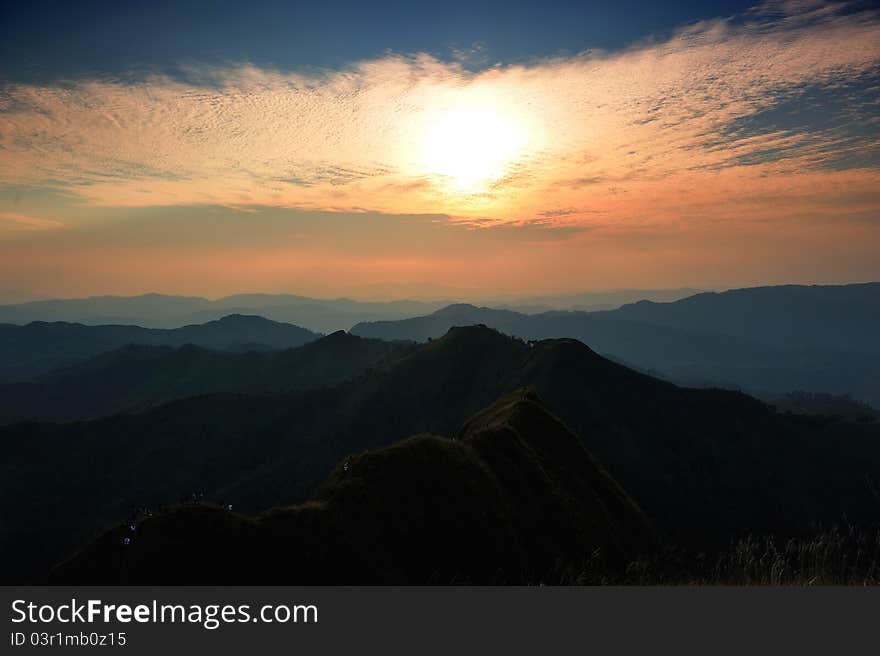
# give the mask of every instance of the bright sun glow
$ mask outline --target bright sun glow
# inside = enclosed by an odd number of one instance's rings
[[[502,177],[525,145],[525,137],[523,131],[514,121],[498,112],[490,110],[477,109],[473,110],[455,110],[440,115],[428,128],[424,139],[423,164],[431,174],[447,177],[449,185],[458,191],[475,191]]]

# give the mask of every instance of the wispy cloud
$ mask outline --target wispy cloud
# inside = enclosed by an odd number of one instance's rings
[[[395,55],[314,76],[247,67],[188,70],[187,81],[158,76],[135,83],[85,79],[53,86],[7,85],[0,93],[0,184],[61,186],[88,204],[118,206],[210,204],[403,213],[440,213],[473,221],[514,222],[540,216],[561,226],[598,221],[631,225],[711,218],[778,217],[826,206],[848,214],[877,211],[878,81],[880,77],[880,13],[874,10],[853,11],[843,3],[787,0],[765,3],[743,16],[702,22],[686,27],[667,41],[644,43],[622,52],[585,54],[472,72],[458,62],[444,62],[426,55]],[[504,174],[477,189],[458,191],[422,157],[425,136],[444,113],[462,108],[487,109],[506,117],[522,131],[523,141],[505,164]],[[840,121],[779,123],[767,115],[817,92],[855,100],[833,107]]]
[[[48,219],[30,216],[18,213],[0,212],[0,231],[42,231],[56,229],[64,227],[64,224],[59,221]]]

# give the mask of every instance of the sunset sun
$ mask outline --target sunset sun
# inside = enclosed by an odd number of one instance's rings
[[[430,174],[444,177],[452,188],[459,191],[476,191],[503,177],[524,147],[526,140],[523,128],[510,117],[494,109],[476,108],[454,110],[441,114],[431,123],[426,131],[423,144],[423,163]]]

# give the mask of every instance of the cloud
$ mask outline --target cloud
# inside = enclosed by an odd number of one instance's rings
[[[789,216],[816,206],[847,213],[877,211],[877,94],[880,71],[880,13],[874,10],[853,11],[846,4],[792,0],[766,3],[740,17],[701,22],[684,28],[667,41],[640,44],[622,52],[583,54],[479,71],[424,55],[394,55],[311,76],[246,66],[187,70],[186,81],[157,75],[138,82],[81,80],[50,86],[8,84],[0,92],[0,184],[60,187],[88,204],[108,206],[259,205],[320,210],[443,214],[469,221],[487,219],[489,224],[551,217],[555,225],[589,224],[600,214],[605,225],[637,225],[706,218],[716,220]],[[443,116],[462,111],[490,112],[516,127],[523,137],[501,175],[473,188],[458,189],[423,156],[426,135]],[[819,126],[809,121],[787,126],[767,117],[780,107],[797,107],[800,99],[817,92],[855,100],[832,108],[841,120]]]
[[[0,230],[25,231],[42,231],[56,229],[64,227],[64,224],[58,221],[49,219],[34,217],[18,213],[0,212]]]

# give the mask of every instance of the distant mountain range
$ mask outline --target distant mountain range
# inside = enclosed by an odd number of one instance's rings
[[[633,321],[698,333],[725,335],[785,348],[824,348],[863,353],[880,354],[880,341],[876,337],[880,331],[880,282],[834,286],[803,286],[791,285],[730,290],[722,293],[702,293],[671,303],[659,303],[644,301],[626,305],[608,314]]]
[[[26,325],[0,324],[0,381],[17,381],[29,379],[59,368],[80,362],[95,355],[131,344],[154,346],[179,346],[190,344],[205,348],[236,351],[262,350],[296,347],[316,339],[321,335],[293,325],[280,323],[254,316],[231,315],[215,321],[173,329],[150,329],[137,326],[119,325],[90,326],[65,322],[34,322]]]
[[[643,300],[659,302],[670,302],[698,294],[705,290],[689,288],[678,288],[676,289],[623,289],[606,291],[536,296],[513,298],[485,299],[481,304],[500,309],[507,309],[529,314],[558,310],[566,310],[593,311],[615,309],[623,305]]]
[[[734,387],[760,394],[781,394],[795,389],[847,395],[880,406],[880,318],[880,282],[859,285],[802,287],[798,286],[769,287],[700,294],[671,303],[639,302],[606,312],[549,312],[531,315],[463,304],[448,306],[429,315],[402,320],[360,323],[351,332],[366,337],[423,341],[443,335],[451,326],[483,324],[525,339],[577,338],[601,353],[632,366],[683,384]]]
[[[541,452],[565,441],[542,413],[513,424],[492,412],[463,429],[469,418],[507,394],[528,387],[548,412],[559,418],[643,512],[665,541],[704,549],[746,534],[794,535],[812,530],[817,523],[876,521],[877,481],[880,477],[880,425],[782,414],[741,393],[710,389],[684,389],[610,362],[577,340],[555,339],[529,344],[482,326],[458,328],[337,386],[277,394],[211,394],[175,401],[143,412],[68,424],[26,423],[0,427],[0,580],[44,580],[50,567],[141,506],[150,506],[170,524],[144,522],[143,531],[170,531],[143,545],[163,551],[171,540],[182,553],[211,552],[214,536],[227,556],[231,527],[256,532],[255,542],[244,553],[255,554],[269,542],[293,561],[322,563],[310,550],[327,538],[328,556],[345,552],[338,531],[352,522],[351,549],[373,548],[358,580],[421,580],[428,566],[397,571],[381,560],[381,551],[421,545],[416,535],[394,542],[411,522],[431,538],[461,512],[521,528],[479,534],[474,554],[498,549],[512,569],[501,574],[511,582],[524,576],[513,568],[522,562],[547,564],[538,554],[588,544],[607,544],[614,532],[601,522],[589,531],[591,543],[551,533],[542,548],[541,514],[594,517],[595,484],[575,456]],[[311,501],[280,514],[281,525],[262,518],[256,524],[230,515],[158,513],[159,505],[204,498],[249,514]],[[388,454],[374,452],[421,433],[466,437],[498,423],[498,437],[447,447],[444,440],[423,438]],[[101,551],[100,543],[76,563],[96,562],[87,554],[100,553],[108,557],[94,581],[118,578],[111,570],[123,551]],[[163,558],[140,551],[128,576],[142,581]],[[480,490],[492,479],[502,487],[471,507],[459,507],[468,490]],[[466,573],[485,581],[485,562],[475,555]],[[463,565],[450,554],[443,562],[442,576]],[[69,580],[79,580],[93,565],[71,566]],[[346,464],[359,481],[348,487],[339,478]],[[350,347],[340,339],[325,342],[330,360],[338,342],[341,353]],[[550,480],[542,482],[531,462],[540,462]],[[118,531],[106,539],[111,548],[122,547]],[[627,538],[621,543],[638,549],[646,543]],[[631,513],[609,515],[616,526]],[[511,503],[516,507],[495,514],[492,508]],[[318,491],[329,474],[331,493]],[[301,537],[313,528],[315,543]],[[430,515],[437,512],[438,525],[430,527]],[[295,569],[286,582],[299,581]],[[268,551],[266,563],[278,562]]]
[[[0,306],[0,323],[26,324],[35,321],[56,321],[75,322],[90,325],[113,324],[135,325],[152,328],[176,328],[189,324],[198,324],[218,319],[231,314],[256,315],[276,321],[295,324],[320,333],[330,333],[341,329],[347,330],[356,323],[363,321],[404,318],[431,312],[449,302],[392,301],[388,302],[368,302],[345,299],[319,299],[283,294],[239,294],[212,301],[204,298],[147,294],[142,296],[128,297],[105,296],[76,299],[50,300]]]
[[[134,297],[104,296],[77,299],[43,300],[23,303],[0,305],[0,323],[26,324],[35,321],[56,321],[75,322],[89,325],[122,324],[156,328],[176,328],[187,324],[204,323],[231,314],[257,315],[276,321],[296,324],[316,332],[327,333],[349,329],[358,322],[381,320],[393,320],[423,315],[448,305],[452,301],[358,301],[344,298],[334,299],[319,299],[287,294],[238,294],[214,300],[192,297],[148,294]],[[695,290],[682,289],[678,290],[625,290],[493,301],[488,304],[528,312],[537,312],[555,309],[610,309],[640,299],[673,300],[692,294]]]

